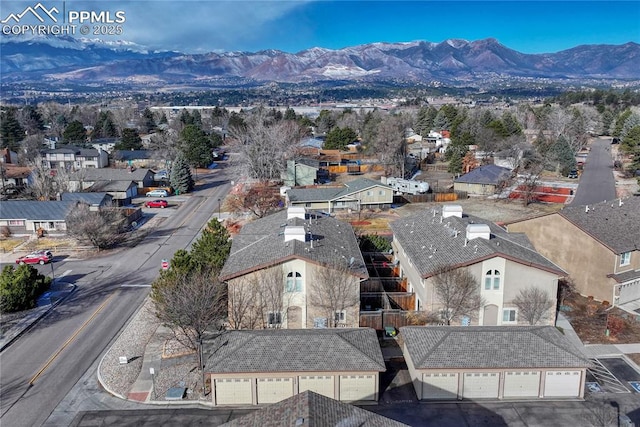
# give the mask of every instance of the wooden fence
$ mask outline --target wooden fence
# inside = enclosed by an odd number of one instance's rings
[[[404,326],[415,325],[415,311],[391,310],[379,310],[377,311],[360,311],[360,327],[369,327],[381,331],[390,326],[397,329]]]

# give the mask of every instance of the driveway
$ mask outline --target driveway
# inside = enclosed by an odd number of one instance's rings
[[[582,206],[596,203],[608,200],[612,200],[616,198],[615,180],[613,173],[613,159],[611,155],[611,149],[610,138],[599,137],[591,145],[591,149],[579,181],[579,185],[571,205],[574,206]]]

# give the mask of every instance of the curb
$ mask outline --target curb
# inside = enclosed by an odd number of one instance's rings
[[[7,348],[14,342],[22,335],[29,330],[41,319],[45,316],[52,310],[65,300],[70,295],[76,290],[76,285],[71,285],[71,290],[53,304],[48,305],[46,310],[43,310],[39,313],[33,316],[33,319],[29,319],[28,321],[25,321],[25,326],[20,330],[12,337],[5,342],[0,348],[0,352],[4,351]],[[37,309],[43,306],[35,308]]]

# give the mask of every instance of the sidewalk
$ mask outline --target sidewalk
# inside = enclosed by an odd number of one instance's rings
[[[25,316],[9,327],[7,331],[0,337],[0,351],[4,350],[8,346],[23,333],[27,330],[61,302],[75,290],[76,286],[71,284],[56,281],[50,286],[50,290],[46,292],[38,299],[36,308],[30,310]]]

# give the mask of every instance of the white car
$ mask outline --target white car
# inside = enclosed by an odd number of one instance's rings
[[[169,195],[167,191],[165,190],[159,189],[155,189],[157,190],[153,190],[146,193],[146,197],[168,197]]]

